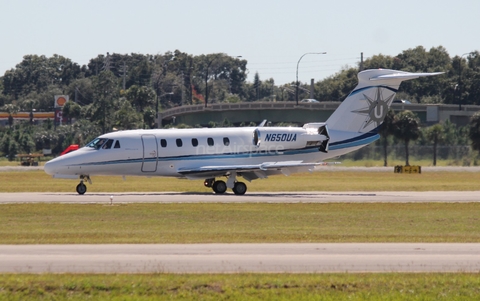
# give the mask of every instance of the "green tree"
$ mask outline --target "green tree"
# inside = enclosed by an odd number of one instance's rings
[[[137,112],[143,112],[146,107],[154,105],[156,102],[156,95],[154,91],[150,87],[133,85],[128,89],[127,89],[125,93],[125,97],[129,100],[136,109]]]
[[[314,94],[316,99],[323,101],[343,101],[357,84],[358,80],[357,73],[358,75],[358,68],[349,68],[341,71],[332,76],[329,77],[322,81],[316,83],[314,88],[315,90]]]
[[[9,161],[13,161],[15,158],[15,156],[18,152],[19,146],[18,142],[14,139],[12,130],[10,129],[9,131],[4,134],[0,142],[1,152],[2,150],[3,154],[7,155]]]
[[[471,119],[469,125],[469,137],[471,141],[471,145],[474,150],[479,151],[480,151],[480,113],[477,112]]]
[[[18,106],[14,104],[7,104],[2,107],[2,110],[8,113],[9,114],[8,119],[8,123],[10,128],[12,128],[14,123],[14,120],[13,115],[19,112],[19,110],[20,110]]]
[[[121,104],[119,109],[115,113],[115,119],[114,124],[115,128],[122,130],[135,129],[140,128],[142,123],[142,115],[134,110],[130,102],[126,100],[120,100]]]
[[[388,161],[387,163],[388,155],[388,150],[387,152],[388,144],[388,138],[389,136],[394,134],[394,125],[395,115],[393,111],[394,110],[389,110],[380,128],[379,129],[379,133],[382,139],[383,150],[384,162],[384,167],[388,166]]]
[[[381,68],[386,69],[393,69],[394,59],[393,57],[387,55],[379,54],[380,55],[375,55],[370,58],[367,58],[364,63],[364,69],[377,69]]]
[[[70,123],[72,118],[77,119],[79,119],[81,116],[81,106],[76,103],[72,101],[68,101],[64,106],[62,109],[63,115],[64,117],[69,119]]]
[[[151,129],[155,127],[156,119],[156,114],[155,110],[151,108],[147,108],[143,113],[143,121],[146,126]]]
[[[70,99],[76,102],[81,105],[87,105],[93,102],[94,98],[94,93],[95,93],[92,81],[93,77],[89,78],[82,78],[74,80],[66,89],[66,94],[70,95]]]
[[[102,129],[102,134],[112,129],[113,120],[115,109],[115,100],[118,96],[118,80],[111,71],[104,71],[99,74],[99,76],[95,77],[93,81],[96,100],[92,103],[90,112],[91,120],[99,124]]]
[[[404,142],[405,152],[406,165],[409,166],[409,145],[410,141],[416,141],[420,136],[419,121],[417,116],[412,112],[407,110],[397,114],[395,120],[393,124],[395,137],[402,140]]]
[[[6,72],[3,78],[4,94],[12,95],[14,99],[27,95],[33,92],[39,93],[47,89],[48,86],[53,85],[60,87],[64,87],[70,84],[76,78],[83,77],[85,69],[74,63],[69,59],[56,54],[49,58],[43,55],[25,55],[22,61],[13,69]]]

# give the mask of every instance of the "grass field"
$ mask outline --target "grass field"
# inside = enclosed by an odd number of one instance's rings
[[[391,172],[368,172],[350,171],[343,169],[339,171],[322,171],[310,173],[295,174],[288,177],[281,175],[253,181],[248,183],[248,192],[283,191],[451,191],[474,191],[480,189],[480,172],[435,172],[431,171],[420,174],[395,174],[392,167]],[[88,192],[129,192],[133,191],[154,192],[162,191],[211,192],[212,190],[204,187],[202,180],[193,180],[155,177],[151,178],[143,177],[127,177],[125,181],[119,176],[98,176],[92,177],[93,185],[87,184]],[[19,171],[0,172],[0,192],[74,192],[79,180],[55,179],[40,170],[26,170]]]
[[[83,300],[87,299],[100,300],[450,300],[478,300],[480,293],[480,277],[476,274],[276,274],[184,275],[163,274],[133,275],[54,275],[45,274],[41,275],[0,275],[0,300]]]
[[[7,244],[130,243],[266,243],[297,242],[480,242],[480,203],[468,203],[448,204],[436,203],[414,204],[297,204],[128,204],[111,206],[98,204],[1,204],[0,219],[2,226],[0,230],[0,244]]]

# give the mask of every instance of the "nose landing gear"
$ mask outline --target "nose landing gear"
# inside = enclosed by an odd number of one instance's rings
[[[92,183],[89,176],[87,175],[81,175],[80,178],[80,183],[76,186],[76,190],[78,194],[82,195],[86,193],[87,189],[86,185],[84,184],[84,180],[87,180],[90,184]]]
[[[86,186],[83,182],[84,181],[80,182],[76,187],[76,190],[78,194],[83,195],[87,191],[87,187]]]

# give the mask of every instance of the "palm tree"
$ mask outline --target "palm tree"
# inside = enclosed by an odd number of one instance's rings
[[[9,114],[8,121],[9,127],[12,128],[14,121],[13,115],[19,112],[19,108],[17,105],[13,104],[7,104],[3,106],[2,110],[5,111]]]
[[[387,148],[388,146],[388,136],[393,135],[394,133],[394,128],[393,126],[395,114],[394,114],[393,110],[389,110],[382,124],[379,128],[379,133],[382,138],[383,142],[384,160],[384,167],[388,166],[387,158],[388,156]]]
[[[436,166],[437,158],[437,149],[438,143],[444,140],[444,135],[443,126],[440,124],[436,124],[432,126],[428,128],[427,127],[426,135],[429,141],[433,142],[433,166]]]
[[[480,113],[475,113],[472,117],[469,124],[469,137],[471,141],[471,145],[474,150],[480,151]]]
[[[420,136],[419,121],[417,116],[413,112],[406,110],[396,115],[396,119],[393,124],[394,126],[394,133],[395,137],[404,141],[406,158],[406,166],[409,166],[409,148],[408,150],[409,142],[412,141],[417,140]]]

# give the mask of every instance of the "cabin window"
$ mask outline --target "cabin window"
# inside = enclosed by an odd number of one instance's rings
[[[198,145],[198,140],[196,138],[192,138],[191,143],[192,141],[192,146],[197,147]]]
[[[114,147],[115,149],[120,148],[120,143],[118,139],[115,143]]]
[[[108,139],[108,141],[101,147],[104,149],[109,149],[111,148],[114,141],[113,139]]]
[[[225,146],[229,146],[230,142],[228,137],[224,137],[223,140],[223,142]]]
[[[214,145],[214,141],[213,138],[208,138],[207,141],[207,143],[209,146],[213,146]]]
[[[161,147],[165,147],[163,148],[167,147],[167,141],[165,139],[161,139],[160,141]]]
[[[181,139],[176,139],[176,143],[177,147],[182,147],[183,143]]]

